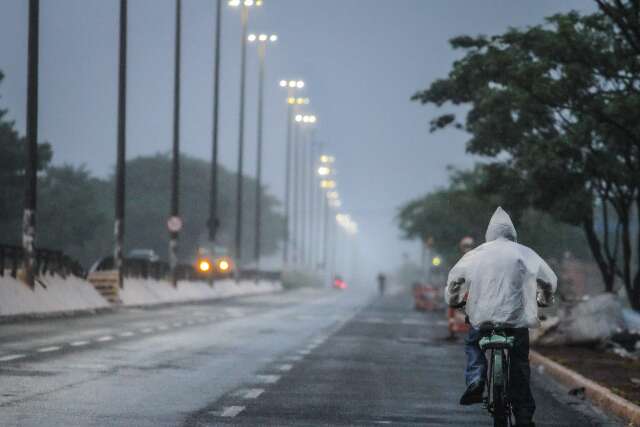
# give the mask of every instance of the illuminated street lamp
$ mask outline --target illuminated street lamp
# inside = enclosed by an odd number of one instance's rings
[[[301,142],[296,144],[296,154],[294,154],[296,161],[294,168],[294,241],[297,245],[298,250],[294,253],[297,262],[297,256],[300,255],[302,261],[306,261],[308,258],[307,244],[309,231],[307,225],[307,217],[309,213],[309,195],[311,190],[310,186],[312,174],[312,165],[311,146],[313,142],[313,136],[306,136],[309,138],[308,143]],[[317,116],[309,114],[296,114],[294,118],[300,129],[306,127],[314,125],[317,121]]]
[[[255,238],[254,255],[256,262],[256,269],[259,269],[259,265],[261,248],[261,223],[262,213],[261,206],[262,190],[261,186],[262,174],[263,140],[263,122],[265,63],[267,44],[274,43],[278,40],[278,36],[274,34],[249,34],[248,39],[249,43],[258,43],[259,67],[258,98],[257,150],[255,208],[256,206],[255,227]],[[258,280],[256,275],[256,281]]]
[[[287,127],[286,152],[285,185],[285,216],[283,256],[283,266],[286,266],[289,260],[290,232],[289,224],[291,213],[291,192],[292,188],[291,177],[292,160],[293,153],[292,132],[294,109],[296,105],[304,105],[309,103],[309,98],[297,98],[294,96],[296,91],[305,87],[304,81],[300,80],[281,80],[279,83],[280,87],[287,89]]]
[[[247,32],[250,7],[262,6],[263,0],[231,0],[227,3],[232,7],[237,7],[241,8],[241,55],[240,78],[240,107],[239,120],[238,153],[237,175],[236,212],[235,241],[235,254],[237,266],[236,272],[240,270],[242,261],[242,215],[244,210],[242,205],[243,199],[243,178],[244,156],[244,129],[245,107],[246,69],[246,52],[248,37]]]

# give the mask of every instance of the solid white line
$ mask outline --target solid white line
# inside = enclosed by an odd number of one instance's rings
[[[120,333],[119,336],[124,337],[130,337],[135,335],[135,333],[130,331],[125,331],[127,332]]]
[[[224,407],[222,413],[221,412],[221,417],[234,417],[241,413],[246,408],[243,406],[231,406],[229,407]]]
[[[278,370],[283,371],[290,371],[292,369],[293,365],[291,364],[283,364],[278,367]]]
[[[75,342],[71,342],[69,345],[73,347],[77,347],[84,346],[89,344],[89,341],[73,341]]]
[[[99,342],[105,342],[113,340],[113,337],[111,336],[102,336],[104,337],[97,338],[96,341]]]
[[[61,349],[61,347],[57,346],[49,346],[51,347],[46,347],[38,349],[37,352],[42,353],[44,353],[56,351]]]
[[[278,375],[257,375],[257,380],[262,383],[273,384],[277,383],[281,377]]]
[[[259,397],[265,390],[256,388],[257,389],[250,389],[244,394],[243,398],[246,399],[255,399]]]
[[[14,355],[9,355],[1,357],[0,358],[0,362],[6,362],[15,360],[20,359],[26,357],[26,355],[22,354],[12,354]]]

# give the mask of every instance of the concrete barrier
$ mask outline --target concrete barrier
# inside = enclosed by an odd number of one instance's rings
[[[205,281],[180,281],[176,289],[167,281],[160,281],[152,279],[139,279],[127,278],[124,283],[124,289],[120,290],[119,297],[123,305],[151,305],[182,302],[193,302],[231,297],[236,296],[275,292],[282,291],[282,286],[279,282],[261,281],[256,284],[254,281],[241,281],[237,284],[231,279],[216,280],[212,287]]]
[[[45,275],[39,277],[34,289],[32,290],[21,281],[10,276],[0,277],[0,317],[64,312],[98,309],[109,307],[109,303],[95,290],[93,286],[83,279],[73,276],[62,277],[57,275]]]
[[[91,283],[75,276],[62,277],[57,275],[39,276],[35,289],[31,289],[23,282],[10,276],[0,277],[0,318],[11,318],[25,316],[45,316],[109,308],[113,306],[98,291]],[[232,279],[217,280],[213,286],[204,281],[180,281],[176,290],[169,282],[150,279],[126,279],[124,289],[118,291],[118,305],[139,306],[202,301],[247,295],[275,292],[283,290],[281,282],[261,281],[257,284],[253,281],[242,281],[236,284]]]

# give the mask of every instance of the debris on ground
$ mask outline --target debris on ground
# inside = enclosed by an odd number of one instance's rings
[[[571,305],[567,304],[559,306],[558,317],[551,317],[542,322],[541,328],[532,334],[531,339],[535,344],[547,346],[576,345],[586,345],[601,344],[611,339],[611,337],[622,332],[626,327],[622,306],[618,298],[612,294],[602,294]]]

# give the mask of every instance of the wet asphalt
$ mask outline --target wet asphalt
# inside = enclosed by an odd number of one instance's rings
[[[345,292],[308,290],[241,298],[196,305],[179,305],[149,309],[122,309],[93,316],[20,322],[0,325],[0,426],[8,426],[312,426],[391,425],[404,426],[488,426],[493,424],[481,406],[461,407],[456,403],[464,387],[462,374],[464,359],[461,343],[446,341],[446,323],[442,312],[421,313],[412,310],[410,295],[401,292],[381,298],[351,289]],[[587,403],[572,396],[541,373],[533,373],[534,395],[538,405],[537,426],[619,426]]]

